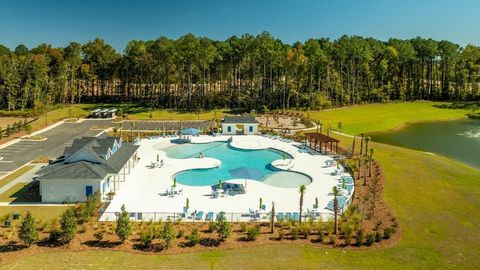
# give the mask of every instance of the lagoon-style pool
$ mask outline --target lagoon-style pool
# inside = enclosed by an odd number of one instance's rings
[[[216,185],[220,179],[222,181],[239,178],[231,175],[231,170],[243,167],[255,170],[258,174],[252,180],[262,181],[269,185],[287,188],[296,188],[303,184],[306,185],[311,182],[311,178],[304,174],[296,172],[279,170],[270,165],[272,161],[285,158],[288,159],[293,158],[286,153],[273,149],[253,150],[249,150],[234,148],[227,142],[213,142],[209,143],[189,143],[172,146],[162,149],[171,158],[181,159],[196,158],[202,153],[206,157],[214,158],[221,161],[221,165],[217,168],[203,169],[194,169],[181,172],[175,175],[177,182],[185,185],[196,186]]]

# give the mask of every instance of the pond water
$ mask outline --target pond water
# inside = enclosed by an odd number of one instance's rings
[[[369,134],[373,141],[401,146],[439,154],[455,159],[469,165],[480,169],[480,120],[463,119],[459,120],[432,122],[411,123],[399,129],[391,131],[374,133]]]

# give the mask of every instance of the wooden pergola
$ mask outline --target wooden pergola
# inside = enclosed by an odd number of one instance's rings
[[[339,140],[321,133],[306,133],[307,145],[311,148],[323,153],[330,151],[331,152],[338,153],[338,146]],[[323,148],[326,151],[322,151]]]

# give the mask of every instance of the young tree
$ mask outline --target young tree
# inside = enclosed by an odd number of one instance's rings
[[[332,190],[334,197],[333,203],[334,217],[334,234],[337,234],[338,228],[338,216],[339,208],[338,199],[339,191],[337,187],[335,185]]]
[[[371,178],[372,174],[372,167],[373,157],[374,149],[372,148],[370,149],[369,164],[369,175]]]
[[[173,223],[171,220],[167,220],[164,224],[163,229],[162,227],[161,237],[164,241],[164,247],[167,249],[173,247],[176,237]]]
[[[302,217],[303,205],[304,194],[306,190],[306,189],[305,185],[301,185],[299,189],[300,194],[299,211],[300,211],[299,214],[299,222],[301,225],[302,221]]]
[[[225,215],[224,213],[220,213],[216,226],[216,229],[219,237],[221,241],[223,241],[229,237],[231,235],[232,231],[231,224],[226,220]]]
[[[65,243],[69,243],[74,237],[76,233],[77,227],[77,220],[75,216],[74,212],[72,208],[68,208],[63,214],[61,218],[60,227],[61,234],[60,237],[62,242]]]
[[[355,150],[356,136],[353,137],[352,148],[352,158],[354,156]]]
[[[132,231],[132,225],[130,220],[129,215],[125,208],[125,204],[121,206],[121,211],[120,215],[117,220],[116,225],[116,231],[115,231],[121,242],[124,242],[130,235]]]
[[[20,226],[18,230],[18,235],[19,239],[29,246],[34,242],[38,240],[38,233],[35,226],[35,220],[29,211],[27,211],[27,213]]]
[[[369,155],[368,154],[368,144],[371,139],[370,135],[369,137],[368,135],[365,139],[365,156]]]

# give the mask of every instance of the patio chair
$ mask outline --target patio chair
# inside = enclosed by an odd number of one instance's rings
[[[214,213],[212,212],[208,212],[206,216],[205,221],[213,221],[214,215]]]
[[[280,212],[276,214],[277,221],[279,222],[284,221],[285,217],[284,219],[284,214],[281,212]]]
[[[203,218],[203,216],[204,212],[202,211],[198,211],[195,216],[195,220],[202,220]]]
[[[294,212],[293,215],[293,220],[295,221],[299,221],[299,213],[298,212]]]

